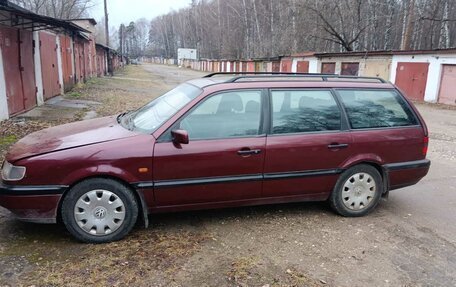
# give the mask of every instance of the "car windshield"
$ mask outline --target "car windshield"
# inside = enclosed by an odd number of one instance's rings
[[[153,132],[188,103],[202,93],[202,90],[195,86],[185,83],[180,85],[154,100],[143,107],[132,113],[122,121],[124,126],[130,129],[142,132],[149,133]]]

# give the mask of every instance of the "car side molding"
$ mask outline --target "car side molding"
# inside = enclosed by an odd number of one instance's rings
[[[424,160],[411,161],[395,163],[387,164],[383,165],[383,166],[387,171],[391,171],[407,169],[424,168],[429,168],[431,163],[429,159],[422,159]]]
[[[222,176],[198,178],[185,179],[154,181],[141,182],[133,183],[133,186],[138,189],[157,188],[162,188],[180,186],[207,184],[222,183],[239,182],[250,181],[269,180],[293,178],[332,175],[341,174],[345,169],[328,169],[326,170],[310,170],[306,171],[284,172],[276,173],[254,174],[227,176]]]

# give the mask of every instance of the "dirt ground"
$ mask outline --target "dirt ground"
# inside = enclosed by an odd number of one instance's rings
[[[371,215],[361,218],[345,218],[335,215],[325,203],[301,203],[155,215],[150,217],[151,223],[148,229],[138,227],[124,240],[106,245],[86,245],[75,242],[62,226],[29,224],[16,221],[7,210],[0,208],[0,286],[80,286],[84,285],[107,286],[456,286],[456,110],[434,105],[418,104],[419,109],[425,118],[431,132],[429,155],[432,165],[429,175],[417,185],[391,192],[389,199],[382,202]],[[24,135],[34,130],[68,121],[83,119],[86,114],[108,115],[138,107],[184,80],[202,76],[199,72],[158,65],[129,66],[112,78],[96,79],[70,93],[65,98],[95,101],[103,104],[72,112],[72,116],[62,120],[58,117],[15,119],[0,123],[0,156],[14,142]]]

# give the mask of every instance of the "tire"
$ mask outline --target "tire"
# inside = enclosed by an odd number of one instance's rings
[[[351,217],[358,217],[366,215],[372,211],[378,204],[383,191],[383,180],[378,170],[370,165],[361,164],[348,169],[342,173],[338,180],[330,197],[329,202],[332,209],[342,216]]]
[[[126,186],[112,179],[92,178],[81,182],[72,187],[65,196],[62,203],[61,210],[62,221],[67,229],[77,240],[88,243],[105,243],[119,240],[126,236],[134,226],[136,222],[138,214],[138,205],[132,190]]]

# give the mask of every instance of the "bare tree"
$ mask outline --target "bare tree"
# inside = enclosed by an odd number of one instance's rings
[[[224,58],[228,59],[270,57],[304,51],[353,51],[407,49],[429,49],[454,47],[456,35],[456,1],[452,0],[193,0],[188,7],[152,19],[149,25],[149,40],[147,52],[153,55],[176,58],[177,48],[197,48],[202,58]]]
[[[38,14],[52,17],[60,19],[73,19],[88,16],[88,10],[94,5],[92,0],[11,0],[15,3]]]

